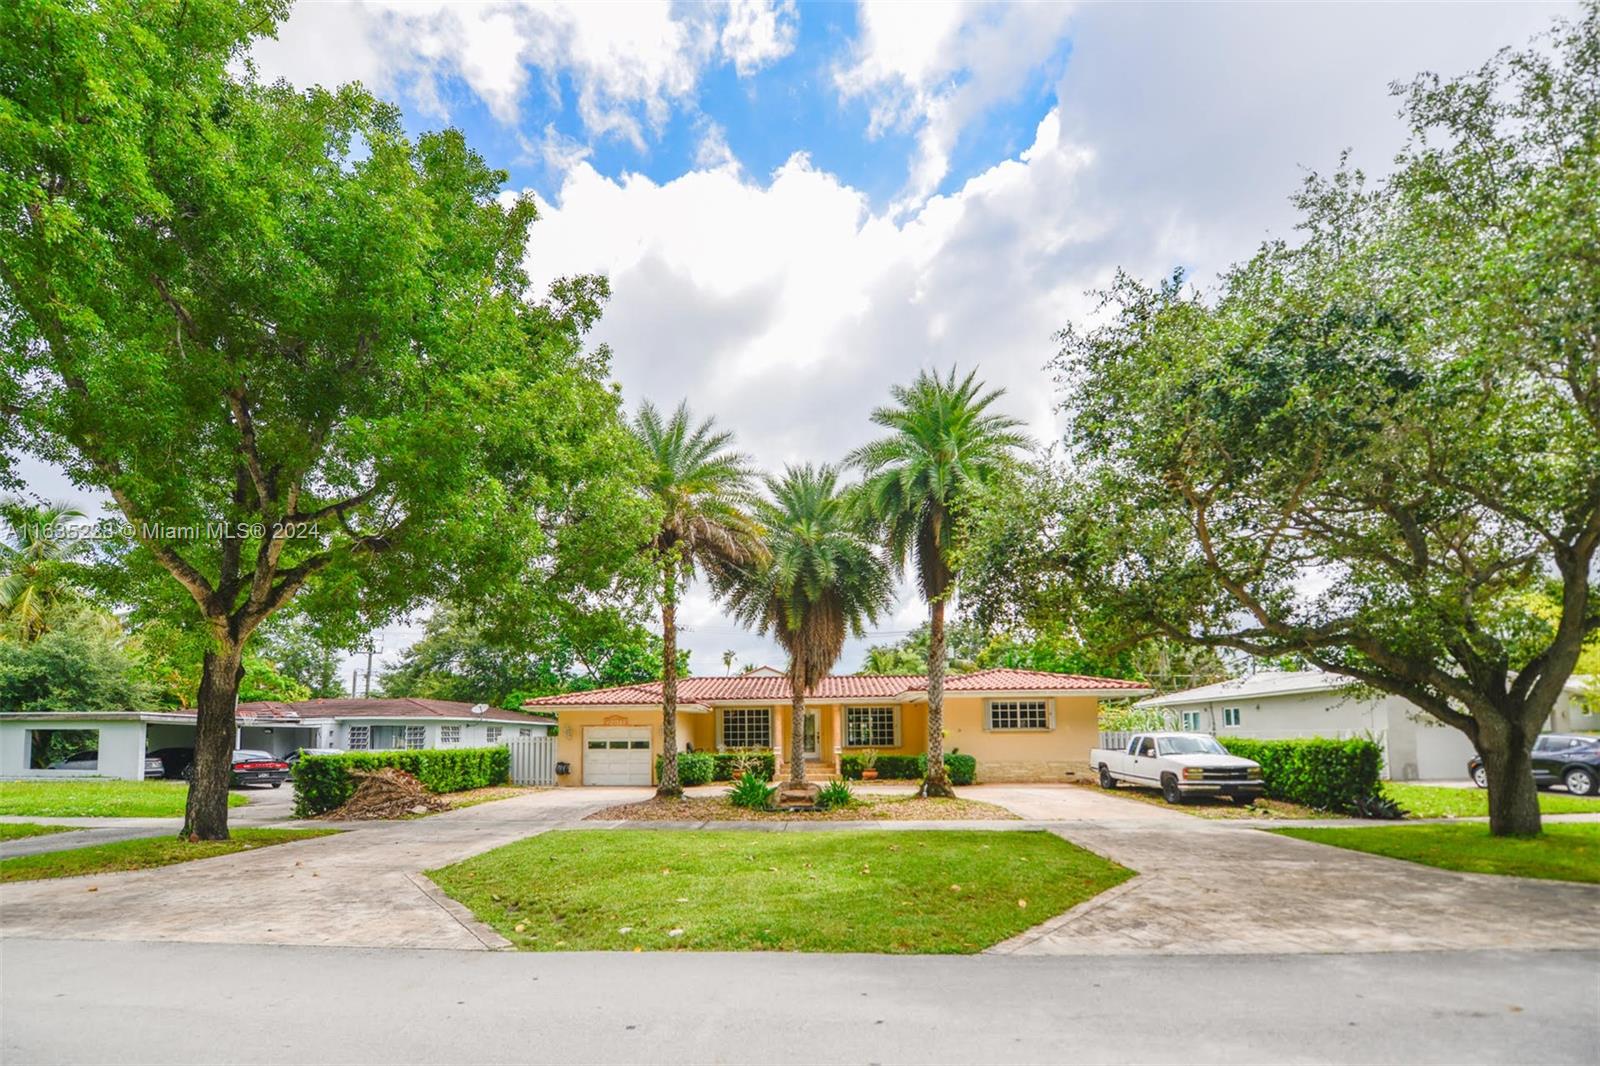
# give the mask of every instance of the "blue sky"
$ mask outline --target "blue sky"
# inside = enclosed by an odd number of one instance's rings
[[[303,85],[358,80],[403,106],[413,131],[451,125],[542,206],[525,261],[536,286],[575,271],[607,274],[614,296],[592,339],[613,348],[613,371],[630,406],[645,398],[715,416],[762,466],[836,459],[869,436],[868,412],[921,367],[975,366],[1042,443],[1059,433],[1049,362],[1057,329],[1093,316],[1092,292],[1121,268],[1149,279],[1182,265],[1201,286],[1268,237],[1293,235],[1289,196],[1309,169],[1330,169],[1346,147],[1360,166],[1380,173],[1406,138],[1387,85],[1424,70],[1459,73],[1544,29],[1569,3],[958,4],[769,2],[536,4],[336,1],[298,5],[276,39],[260,42],[251,54],[261,73]],[[780,661],[776,648],[732,625],[708,596],[693,592],[679,613],[698,673],[718,671],[724,649],[746,662]],[[909,587],[879,640],[910,630],[927,612]],[[30,488],[49,498],[84,497],[48,468],[30,467]],[[396,624],[384,636],[390,660],[419,627]],[[857,668],[864,644],[848,647],[840,670]]]

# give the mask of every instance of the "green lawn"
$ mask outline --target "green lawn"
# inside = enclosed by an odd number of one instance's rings
[[[1486,817],[1488,813],[1487,791],[1475,788],[1457,788],[1393,782],[1384,782],[1382,786],[1385,795],[1397,801],[1412,817],[1423,818],[1458,817]],[[1569,795],[1564,792],[1539,792],[1540,811],[1547,814],[1586,813],[1600,813],[1600,798]]]
[[[1424,825],[1363,828],[1283,828],[1270,831],[1308,841],[1397,858],[1451,870],[1581,882],[1600,883],[1600,823],[1547,824],[1541,837],[1528,839],[1490,837],[1486,824],[1471,823],[1455,825]]]
[[[752,950],[901,953],[973,953],[1010,937],[1131,877],[1132,872],[1046,832],[921,831],[913,832],[611,831],[554,831],[493,850],[428,875],[519,948],[527,950]]]
[[[188,786],[186,782],[151,781],[85,780],[40,781],[29,780],[0,782],[0,815],[43,817],[179,817],[183,816]],[[229,795],[230,808],[248,804],[248,797],[236,792]]]
[[[163,866],[328,835],[339,830],[234,829],[228,841],[190,843],[170,836],[133,840],[0,860],[0,883],[127,871]]]
[[[0,823],[0,841],[13,840],[36,836],[53,834],[70,830],[74,827],[26,823]]]

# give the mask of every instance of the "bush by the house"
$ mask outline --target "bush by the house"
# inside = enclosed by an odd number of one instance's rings
[[[745,772],[728,792],[729,801],[735,806],[752,809],[766,809],[770,807],[776,790],[755,772]]]
[[[1234,737],[1218,737],[1219,741],[1232,754],[1255,761],[1261,766],[1263,780],[1269,797],[1329,811],[1356,812],[1363,801],[1379,793],[1383,749],[1371,739],[1338,739],[1316,738],[1274,740]]]
[[[712,779],[718,781],[733,781],[752,771],[766,781],[771,781],[776,775],[774,753],[769,750],[744,750],[713,753],[714,767]]]
[[[434,749],[354,752],[337,755],[305,755],[298,761],[293,772],[296,817],[310,817],[340,807],[355,792],[356,782],[349,771],[394,767],[412,774],[429,792],[446,793],[503,784],[510,778],[510,751],[504,745],[484,748]]]
[[[677,767],[680,786],[687,787],[706,784],[714,779],[716,768],[716,759],[714,753],[704,752],[680,752],[677,757]],[[655,762],[655,780],[661,781],[663,757],[658,755]]]
[[[849,806],[854,800],[854,794],[848,782],[843,780],[834,780],[828,782],[820,788],[815,802],[818,807],[825,810]]]
[[[875,764],[879,780],[920,780],[926,776],[926,754],[906,755],[878,754]],[[976,774],[976,758],[970,755],[953,752],[944,756],[946,771],[952,784],[961,785],[973,784]],[[854,754],[841,755],[840,770],[842,777],[852,780],[862,780],[864,766],[862,758]]]

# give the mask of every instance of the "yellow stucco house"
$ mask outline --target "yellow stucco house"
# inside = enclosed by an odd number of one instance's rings
[[[998,668],[946,677],[944,706],[945,752],[957,749],[976,758],[979,782],[1058,781],[1087,767],[1088,752],[1098,740],[1097,717],[1101,700],[1146,696],[1154,691],[1133,681]],[[567,771],[558,775],[560,785],[648,785],[653,783],[655,758],[661,751],[662,684],[653,682],[538,698],[524,703],[524,709],[557,714],[557,760]],[[817,777],[836,773],[841,756],[871,748],[882,754],[921,754],[927,747],[926,676],[919,675],[828,677],[806,701],[805,727],[799,741]],[[744,675],[684,678],[679,682],[677,728],[679,750],[772,749],[781,768],[793,743],[788,679],[771,669]]]

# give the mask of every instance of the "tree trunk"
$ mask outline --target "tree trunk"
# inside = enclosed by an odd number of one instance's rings
[[[931,604],[927,684],[928,706],[927,767],[921,792],[922,796],[941,797],[954,797],[954,792],[948,781],[943,759],[943,687],[946,655],[945,618],[945,602],[941,599]]]
[[[235,747],[237,694],[244,673],[241,648],[235,646],[217,650],[207,650],[204,657],[197,706],[195,749],[191,780],[186,801],[185,820],[181,836],[203,840],[228,840],[228,799],[232,776],[232,753]]]
[[[805,691],[798,681],[792,680],[792,706],[789,769],[789,786],[796,788],[804,786],[806,778],[805,757],[803,738],[805,711]]]
[[[1542,830],[1538,793],[1531,766],[1531,747],[1538,730],[1524,731],[1514,726],[1492,723],[1487,715],[1479,718],[1478,748],[1488,779],[1488,800],[1491,836],[1537,837]]]
[[[678,775],[676,722],[677,704],[677,680],[675,611],[676,587],[674,564],[669,561],[665,569],[662,606],[663,636],[663,682],[662,767],[656,795],[660,799],[681,799],[683,794]]]

